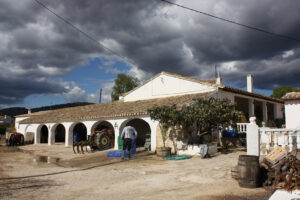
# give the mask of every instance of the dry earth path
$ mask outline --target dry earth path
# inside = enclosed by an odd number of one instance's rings
[[[130,199],[151,199],[155,200],[164,199],[184,199],[191,200],[206,199],[210,200],[237,199],[257,199],[264,200],[269,198],[270,194],[262,188],[252,189],[239,188],[237,181],[231,179],[230,169],[237,164],[238,156],[245,153],[241,151],[234,152],[227,154],[220,154],[212,158],[206,159],[202,159],[198,156],[187,160],[175,161],[165,161],[158,158],[153,154],[145,152],[140,152],[131,160],[122,161],[118,158],[106,158],[107,151],[81,155],[73,154],[72,149],[61,145],[29,145],[22,147],[20,152],[15,148],[0,147],[0,199],[28,199],[32,200],[45,199],[49,200],[56,199],[72,200],[75,199],[90,199],[94,200],[99,199],[107,200]]]

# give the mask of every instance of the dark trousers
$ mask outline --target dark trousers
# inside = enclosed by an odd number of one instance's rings
[[[128,151],[128,157],[130,157],[130,153],[131,149],[132,139],[130,138],[126,138],[124,139],[123,148],[123,159],[125,156],[125,152],[127,148]]]

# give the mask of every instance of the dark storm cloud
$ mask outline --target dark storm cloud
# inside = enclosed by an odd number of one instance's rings
[[[275,85],[288,84],[300,87],[298,79],[300,60],[299,43],[253,31],[175,7],[157,0],[128,0],[124,1],[116,0],[67,0],[63,1],[55,0],[40,0],[46,5],[100,42],[126,58],[136,65],[139,69],[150,76],[163,70],[203,78],[212,78],[213,74],[212,66],[218,63],[224,81],[233,82],[250,73],[254,74],[256,88],[263,89],[272,89]],[[59,77],[69,72],[75,67],[84,65],[90,57],[113,56],[100,46],[73,29],[32,0],[19,1],[15,0],[1,0],[0,5],[0,79],[1,85],[0,104],[22,102],[23,98],[31,94],[67,93],[73,88],[65,87],[69,84],[59,81]],[[283,1],[279,0],[227,1],[208,0],[204,1],[186,1],[178,0],[177,3],[196,9],[273,32],[300,38],[300,3],[292,0]],[[244,86],[243,82],[237,82],[240,86]]]

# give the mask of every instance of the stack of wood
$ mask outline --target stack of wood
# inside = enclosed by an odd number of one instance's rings
[[[265,186],[271,186],[273,190],[278,189],[283,189],[289,191],[300,189],[300,160],[294,155],[297,153],[288,153],[278,161],[274,163],[269,160],[265,158],[261,164],[261,165],[265,170],[265,171],[262,176],[266,176],[265,178],[265,182],[262,184]]]

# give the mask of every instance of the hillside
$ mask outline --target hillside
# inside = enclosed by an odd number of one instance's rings
[[[75,102],[73,103],[61,104],[49,106],[46,106],[37,108],[33,108],[32,107],[31,112],[35,112],[49,110],[53,110],[63,108],[71,107],[82,106],[91,104],[93,103],[83,102]],[[24,107],[12,107],[10,108],[1,109],[0,111],[0,115],[3,116],[5,115],[14,117],[14,116],[23,114],[27,114],[28,112],[28,110]]]

